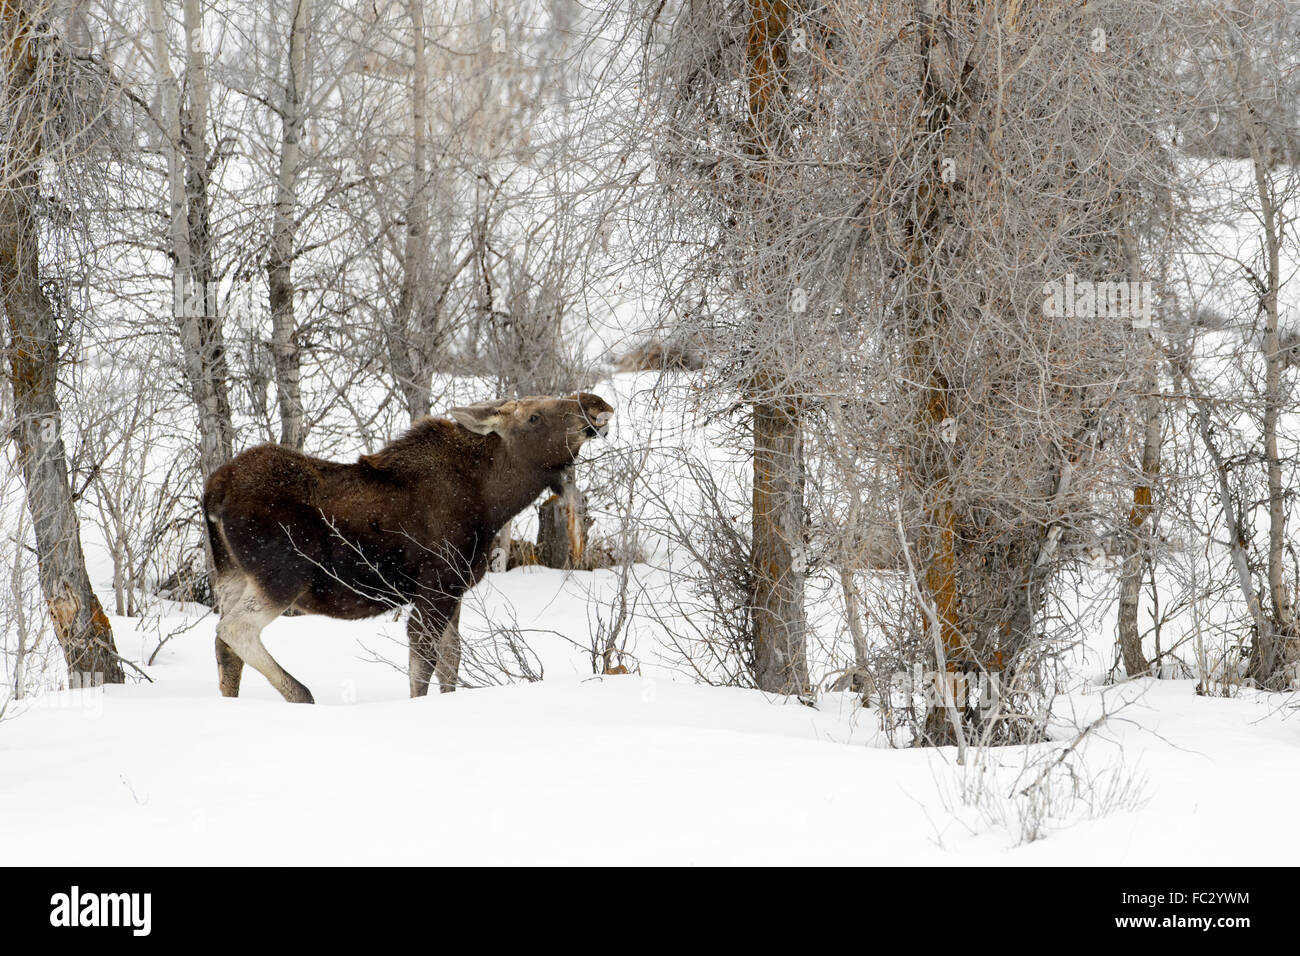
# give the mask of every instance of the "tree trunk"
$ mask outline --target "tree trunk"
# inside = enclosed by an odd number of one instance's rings
[[[268,263],[267,267],[272,330],[271,350],[274,363],[281,428],[280,443],[301,451],[305,437],[305,420],[301,389],[300,353],[294,311],[294,288],[291,271],[296,237],[297,187],[304,117],[303,112],[304,87],[306,83],[308,31],[310,26],[311,0],[297,0],[289,41],[288,78],[281,110],[282,138]]]
[[[908,223],[908,271],[915,288],[909,298],[909,329],[913,341],[908,352],[913,382],[923,383],[914,443],[918,453],[911,472],[927,512],[920,543],[924,587],[939,620],[943,646],[950,661],[960,648],[956,618],[956,564],[954,546],[954,516],[948,499],[946,453],[940,437],[941,428],[949,418],[949,387],[940,368],[936,345],[946,340],[946,312],[942,294],[927,279],[926,261],[937,244],[937,232],[943,220],[942,195],[937,169],[930,169],[917,187],[913,218]],[[922,12],[919,25],[922,42],[920,137],[929,138],[941,133],[948,123],[948,110],[932,58],[934,43],[932,15],[927,4],[917,4]]]
[[[1257,124],[1251,123],[1249,136],[1255,184],[1261,211],[1266,260],[1265,287],[1260,291],[1266,323],[1265,336],[1265,400],[1262,427],[1267,475],[1269,524],[1267,572],[1269,598],[1275,627],[1271,634],[1258,636],[1253,662],[1256,680],[1263,686],[1272,686],[1281,667],[1288,663],[1300,633],[1297,627],[1292,597],[1286,585],[1283,555],[1286,541],[1286,519],[1282,470],[1278,444],[1278,423],[1282,400],[1283,355],[1279,333],[1280,248],[1282,239],[1277,221],[1278,201],[1265,162],[1262,139],[1256,132]]]
[[[204,481],[233,455],[234,440],[228,391],[228,373],[220,320],[217,312],[208,218],[206,125],[207,119],[207,87],[206,64],[201,43],[202,25],[199,0],[184,0],[189,108],[182,111],[177,80],[171,68],[161,0],[149,0],[149,14],[157,80],[161,89],[170,212],[170,243],[174,269],[174,300],[186,380],[198,415],[200,473]]]
[[[1294,597],[1285,584],[1286,516],[1282,470],[1278,444],[1278,426],[1282,402],[1284,360],[1279,333],[1279,291],[1282,282],[1280,256],[1286,222],[1272,172],[1277,134],[1252,102],[1256,95],[1271,86],[1259,76],[1255,56],[1260,54],[1241,39],[1236,27],[1225,23],[1223,37],[1228,55],[1228,75],[1233,79],[1242,117],[1241,127],[1251,161],[1265,263],[1265,275],[1256,279],[1258,301],[1265,319],[1264,359],[1265,363],[1264,407],[1261,426],[1268,493],[1269,534],[1266,569],[1268,602],[1266,620],[1257,623],[1251,656],[1252,675],[1261,687],[1276,687],[1283,668],[1300,657],[1300,630],[1294,610]]]
[[[489,570],[498,573],[508,570],[511,549],[512,533],[512,521],[507,521],[494,537],[489,550]]]
[[[1185,387],[1194,404],[1197,431],[1214,467],[1221,513],[1229,543],[1229,553],[1240,591],[1254,625],[1256,646],[1274,643],[1273,621],[1265,611],[1254,585],[1244,545],[1245,537],[1237,519],[1237,503],[1232,494],[1228,476],[1228,466],[1214,441],[1208,404],[1200,393],[1185,359],[1171,359],[1171,365],[1177,382]]]
[[[956,517],[952,506],[947,451],[940,432],[950,417],[950,388],[941,368],[940,351],[949,339],[947,308],[941,290],[932,285],[928,263],[941,244],[946,192],[938,165],[950,126],[954,65],[945,61],[932,0],[916,0],[915,12],[917,23],[920,109],[917,114],[917,155],[931,160],[916,188],[912,213],[907,222],[907,273],[912,289],[908,297],[907,325],[911,339],[908,355],[910,380],[921,385],[911,476],[917,499],[923,503],[923,522],[917,542],[923,603],[933,620],[936,679],[942,681],[955,670],[965,651],[958,611]],[[960,733],[947,709],[933,707],[927,715],[927,734],[936,743],[952,742]]]
[[[837,691],[848,690],[857,693],[867,692],[870,682],[870,673],[866,638],[858,605],[859,597],[853,578],[853,569],[842,564],[838,571],[842,598],[854,653],[854,665],[832,689]]]
[[[1162,418],[1160,401],[1156,393],[1158,385],[1154,336],[1145,330],[1141,333],[1144,338],[1148,356],[1143,369],[1141,411],[1143,420],[1142,483],[1134,486],[1133,503],[1129,517],[1129,533],[1125,540],[1125,551],[1120,576],[1120,595],[1118,609],[1118,641],[1126,673],[1131,679],[1148,673],[1149,665],[1143,650],[1138,618],[1142,572],[1149,546],[1148,520],[1153,509],[1152,485],[1160,464],[1162,437]]]
[[[189,104],[182,127],[182,142],[186,166],[186,191],[190,262],[195,280],[197,310],[191,326],[190,345],[197,358],[196,372],[199,377],[201,438],[201,464],[204,479],[233,456],[234,437],[228,389],[229,375],[224,345],[222,322],[217,306],[217,292],[209,209],[209,154],[206,137],[209,99],[206,57],[202,43],[201,0],[184,0],[184,16],[187,38]]]
[[[19,553],[15,558],[10,570],[9,592],[14,616],[14,631],[16,639],[13,684],[13,699],[21,699],[25,696],[26,662],[28,627],[25,605],[26,598],[23,577],[24,563]],[[25,541],[28,515],[24,512],[18,515],[18,525],[15,535],[17,541]]]
[[[806,694],[810,688],[806,657],[804,465],[800,413],[797,401],[781,396],[776,371],[759,369],[751,385],[753,483],[751,569],[753,584],[753,671],[757,688],[771,693]],[[746,82],[750,129],[747,151],[756,162],[756,176],[761,183],[789,144],[782,112],[786,106],[791,10],[783,0],[750,0],[748,7]],[[765,306],[771,306],[773,289],[754,290]],[[756,223],[765,223],[769,214],[760,204],[752,212]],[[754,253],[761,258],[765,249],[758,248]]]
[[[13,0],[0,1],[5,35],[4,64],[5,98],[9,106],[9,125],[0,192],[0,290],[9,329],[9,359],[16,423],[13,430],[36,542],[39,581],[72,681],[81,686],[124,681],[110,625],[87,576],[74,500],[69,480],[57,393],[59,354],[58,330],[54,312],[40,284],[39,261],[40,240],[37,213],[42,126],[48,119],[39,109],[45,98],[40,91],[39,62],[31,38],[40,31],[27,10]]]
[[[1143,650],[1138,620],[1139,602],[1142,570],[1145,562],[1141,540],[1136,538],[1127,544],[1120,575],[1120,594],[1118,608],[1118,641],[1127,676],[1131,678],[1146,675],[1149,671],[1149,665]],[[1138,506],[1136,495],[1141,486],[1135,489],[1135,510]]]
[[[803,442],[797,410],[760,401],[753,406],[753,482],[752,539],[754,671],[757,687],[771,693],[792,694],[807,693],[809,686],[805,644],[806,637],[804,523],[804,476]]]
[[[431,406],[431,370],[425,357],[431,343],[423,340],[427,323],[420,319],[429,308],[427,275],[428,269],[427,130],[427,76],[424,0],[409,0],[413,48],[411,112],[412,128],[411,180],[406,213],[406,233],[402,259],[402,279],[396,315],[391,318],[388,346],[391,364],[412,420],[429,414]]]
[[[113,564],[113,581],[115,608],[117,616],[122,617],[127,616],[127,604],[125,586],[123,545],[120,535],[115,535],[112,554]]]
[[[580,567],[586,549],[586,526],[587,522],[585,497],[574,489],[564,495],[553,495],[539,506],[539,523],[537,541],[537,552],[539,563],[550,568],[570,569]]]

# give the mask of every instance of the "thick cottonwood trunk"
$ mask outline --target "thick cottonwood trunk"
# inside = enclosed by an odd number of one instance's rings
[[[288,78],[281,110],[282,138],[267,271],[272,328],[271,350],[274,364],[281,429],[280,443],[301,450],[305,439],[305,420],[301,389],[300,353],[294,310],[295,290],[291,272],[296,238],[297,188],[304,118],[303,111],[304,87],[306,83],[308,30],[310,25],[311,0],[297,0],[289,41]]]
[[[805,478],[802,437],[798,409],[758,401],[753,407],[753,482],[752,537],[754,676],[760,690],[785,694],[807,693],[809,685],[805,646],[807,625],[805,604],[804,497]]]
[[[956,547],[956,516],[953,509],[947,454],[941,433],[950,417],[950,386],[943,373],[941,355],[950,342],[949,316],[942,292],[931,283],[929,264],[942,242],[947,194],[937,163],[951,124],[952,91],[957,75],[956,64],[947,60],[932,0],[916,0],[915,13],[917,24],[920,109],[917,114],[917,155],[931,157],[931,164],[917,184],[912,214],[906,224],[908,277],[913,288],[904,307],[911,341],[908,352],[910,380],[920,385],[910,480],[924,513],[917,546],[923,620],[927,620],[934,648],[936,679],[942,682],[962,664],[967,667],[981,662],[968,661],[958,609],[959,586]],[[962,733],[954,707],[950,703],[927,712],[926,732],[934,743],[959,742]]]
[[[57,392],[59,340],[55,314],[40,285],[38,205],[40,198],[41,125],[50,119],[39,111],[44,98],[38,89],[40,63],[32,42],[39,28],[23,5],[12,0],[0,0],[4,34],[4,78],[9,126],[0,181],[0,291],[9,330],[9,361],[15,416],[14,436],[36,543],[40,585],[72,680],[79,686],[124,681],[109,622],[93,590],[86,571],[74,498],[70,486]]]
[[[751,526],[753,675],[758,689],[779,694],[804,694],[810,690],[806,654],[804,461],[800,410],[796,399],[782,395],[780,371],[758,368],[751,386],[753,484]],[[787,81],[792,12],[784,0],[749,0],[747,17],[746,82],[750,130],[746,150],[754,164],[756,181],[771,190],[770,172],[779,167],[790,144],[783,112],[789,108]],[[772,225],[761,197],[751,212],[759,237]],[[776,289],[760,288],[753,291],[766,308],[782,297]],[[762,247],[752,250],[757,258],[772,255]],[[754,316],[755,328],[761,327],[763,315]]]

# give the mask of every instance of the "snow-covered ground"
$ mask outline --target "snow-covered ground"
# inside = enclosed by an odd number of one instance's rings
[[[1086,687],[1058,700],[1061,741],[1030,748],[1002,748],[965,769],[955,766],[953,752],[886,747],[874,715],[846,695],[824,695],[816,708],[750,691],[693,685],[650,666],[647,674],[594,678],[549,667],[546,680],[408,700],[404,675],[376,657],[396,658],[401,625],[385,618],[356,624],[301,617],[278,619],[265,634],[272,653],[315,692],[317,707],[286,705],[256,672],[246,671],[240,700],[218,697],[212,653],[213,617],[176,607],[164,622],[190,628],[167,642],[148,671],[155,683],[43,694],[0,726],[0,860],[7,864],[536,863],[1170,864],[1283,863],[1300,852],[1300,831],[1290,823],[1300,791],[1300,721],[1275,697],[1244,691],[1235,700],[1197,697],[1191,681],[1142,681],[1110,688]],[[562,629],[581,620],[582,589],[561,573],[521,569],[493,576],[492,587],[516,595],[520,624]],[[1104,708],[1113,715],[1062,767],[1046,786],[1017,797],[1068,743],[1067,722],[1084,726]],[[121,646],[138,659],[153,650],[156,631],[136,631],[138,619],[113,619]],[[1041,819],[1040,839],[1024,841],[1025,818]]]

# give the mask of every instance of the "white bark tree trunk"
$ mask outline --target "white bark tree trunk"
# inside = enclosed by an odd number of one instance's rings
[[[188,107],[183,109],[179,94],[180,86],[171,66],[162,0],[149,0],[148,10],[156,79],[162,95],[163,146],[167,160],[170,219],[169,237],[174,270],[174,301],[187,383],[198,414],[200,470],[204,481],[232,455],[234,442],[228,393],[228,378],[220,319],[216,307],[208,218],[206,125],[208,113],[207,67],[203,50],[201,9],[198,0],[184,0]]]
[[[426,277],[428,273],[427,118],[428,81],[424,8],[424,0],[409,0],[409,11],[413,43],[411,110],[412,132],[411,176],[406,213],[406,234],[402,257],[402,281],[397,308],[389,333],[390,361],[412,421],[429,413],[431,404],[431,371],[424,356],[432,344],[423,340],[428,323],[420,320],[432,305],[426,299],[429,293]]]
[[[282,134],[269,255],[267,267],[272,330],[271,350],[274,363],[281,428],[280,443],[301,450],[305,439],[305,418],[301,390],[301,363],[294,309],[295,290],[291,271],[295,252],[298,178],[300,164],[311,8],[311,0],[297,0],[290,32],[288,76],[281,108]]]

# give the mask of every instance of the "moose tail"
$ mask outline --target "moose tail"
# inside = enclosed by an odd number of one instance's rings
[[[222,527],[223,510],[219,495],[214,494],[211,488],[204,493],[202,504],[208,541],[215,571],[219,576],[238,567],[229,547],[229,543]]]

